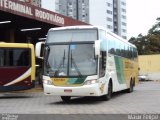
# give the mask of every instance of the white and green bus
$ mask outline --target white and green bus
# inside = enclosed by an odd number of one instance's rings
[[[115,92],[123,90],[127,90],[128,92],[132,92],[134,87],[138,82],[137,75],[138,77],[138,71],[137,50],[135,46],[118,36],[113,33],[109,32],[102,27],[92,26],[70,26],[66,27],[53,28],[48,31],[47,39],[45,43],[44,53],[43,80],[44,93],[50,95],[56,95],[61,96],[63,101],[70,101],[71,97],[80,96],[99,96],[106,100],[110,99],[113,92]],[[37,47],[37,57],[40,57],[40,47]],[[41,46],[40,43],[36,46]]]

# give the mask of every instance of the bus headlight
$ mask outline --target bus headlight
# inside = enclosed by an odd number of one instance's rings
[[[97,80],[87,80],[86,82],[85,80],[85,85],[89,85],[97,83]]]
[[[52,85],[52,81],[50,80],[43,80],[43,83],[48,85]]]

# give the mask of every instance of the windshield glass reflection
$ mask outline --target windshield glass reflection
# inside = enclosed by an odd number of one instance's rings
[[[97,60],[95,57],[94,52],[94,48],[93,44],[73,44],[69,45],[50,45],[50,51],[48,55],[48,59],[46,63],[44,68],[47,69],[44,71],[48,71],[44,74],[48,74],[51,76],[85,76],[92,75],[96,74],[97,68]]]

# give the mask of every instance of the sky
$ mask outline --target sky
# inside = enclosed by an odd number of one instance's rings
[[[157,16],[158,17],[160,17],[160,0],[126,0],[127,10],[127,38],[130,39],[133,35],[133,37],[137,37],[141,32],[143,36],[147,34],[149,29],[155,24]],[[54,4],[49,4],[53,2],[53,0],[47,0],[47,3],[46,0],[42,0],[43,5],[44,8],[49,9],[53,8],[53,11],[55,6],[52,5]]]
[[[156,23],[156,18],[159,17],[160,17],[160,0],[126,0],[127,6],[127,37],[129,40],[133,35],[133,37],[137,37],[141,32],[143,36],[147,34],[149,29]]]

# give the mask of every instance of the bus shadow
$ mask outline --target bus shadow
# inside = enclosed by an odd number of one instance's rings
[[[4,94],[6,93],[0,93],[0,99],[21,99],[28,98],[32,98],[32,96],[22,95],[24,94],[20,95],[22,94],[16,94],[14,93],[15,94],[11,93]]]
[[[70,98],[72,99],[68,102],[63,102],[62,100],[57,102],[51,103],[50,102],[51,106],[53,104],[61,105],[66,104],[98,104],[102,102],[105,102],[112,101],[112,99],[117,99],[115,98],[120,97],[129,93],[126,93],[126,91],[118,91],[120,92],[116,92],[112,94],[112,98],[109,100],[104,101],[106,100],[104,100],[100,97],[76,97]]]
[[[117,97],[121,97],[121,96],[129,94],[124,90],[116,92],[111,96],[113,97],[110,99],[116,99]]]
[[[63,102],[62,100],[57,102],[51,103],[49,104],[55,104],[59,105],[68,104],[97,104],[102,101],[98,98],[100,97],[72,97],[70,101],[68,102]]]

